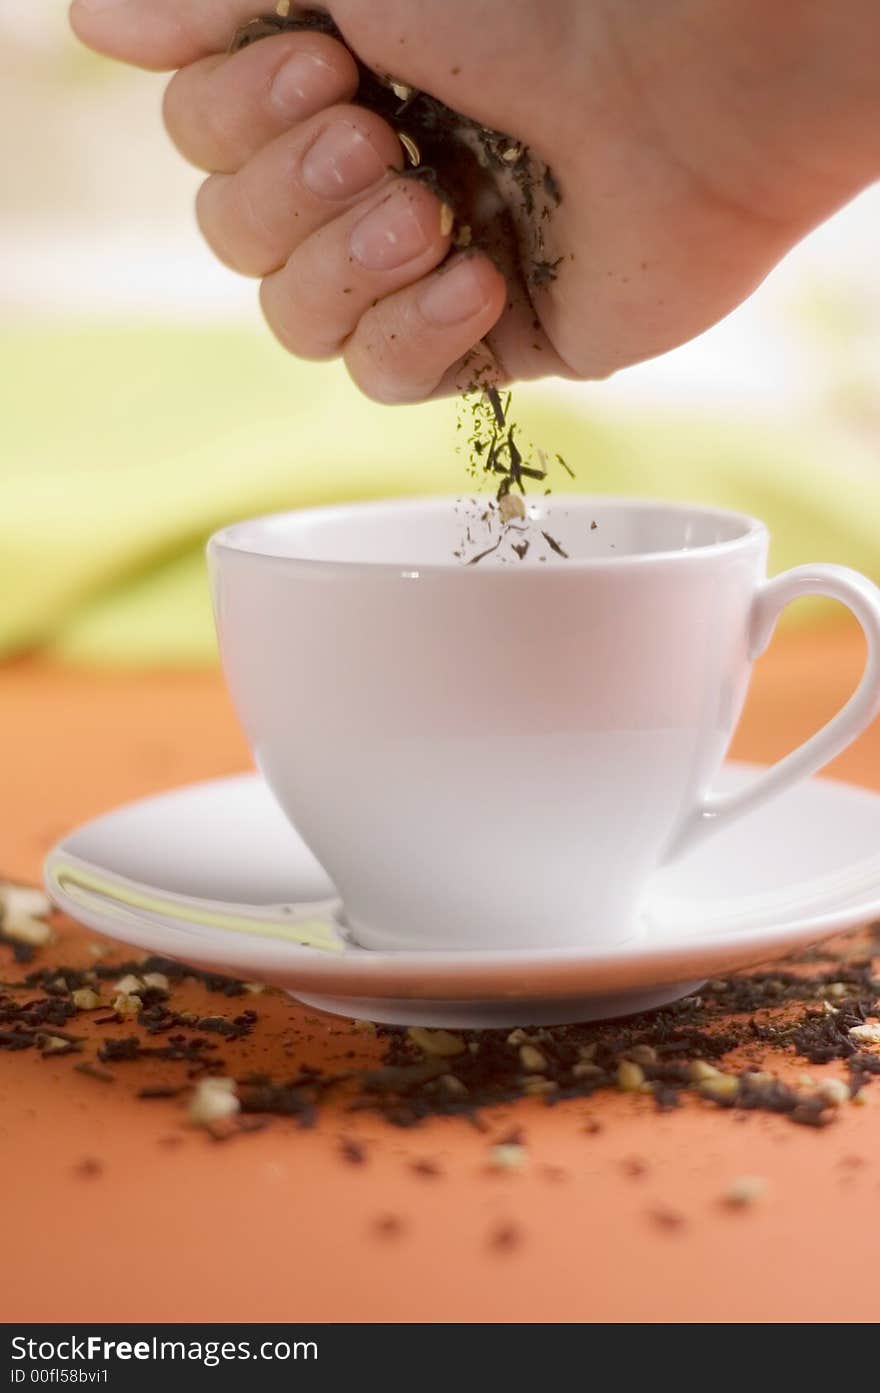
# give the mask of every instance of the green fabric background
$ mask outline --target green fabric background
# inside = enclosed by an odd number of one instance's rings
[[[38,647],[68,661],[88,664],[194,666],[216,661],[202,550],[207,535],[229,520],[266,511],[347,498],[458,491],[466,485],[464,463],[456,453],[455,407],[449,402],[393,409],[369,403],[350,385],[341,366],[295,364],[259,329],[133,327],[39,327],[9,330],[0,337],[0,656]],[[773,531],[773,570],[810,559],[844,562],[877,576],[880,566],[880,474],[871,449],[811,421],[782,428],[694,413],[688,417],[598,408],[602,388],[587,389],[576,406],[539,387],[518,389],[517,413],[526,435],[565,455],[577,472],[576,490],[719,502],[764,517]]]

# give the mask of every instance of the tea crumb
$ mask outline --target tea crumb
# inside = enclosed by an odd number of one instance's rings
[[[533,1073],[543,1073],[547,1066],[547,1058],[538,1048],[530,1044],[522,1044],[519,1049],[519,1059],[524,1070]]]
[[[462,1098],[467,1096],[468,1090],[466,1086],[457,1076],[450,1074],[444,1074],[439,1077],[438,1083],[444,1090],[448,1094],[454,1097]]]
[[[522,1233],[517,1226],[509,1222],[497,1224],[489,1233],[489,1247],[498,1252],[509,1252],[520,1246],[522,1239]]]
[[[366,1163],[367,1158],[365,1149],[361,1143],[354,1138],[348,1137],[341,1140],[339,1149],[342,1159],[352,1165],[362,1165]]]
[[[665,1206],[659,1205],[648,1211],[648,1217],[657,1227],[668,1232],[679,1231],[685,1226],[686,1222],[685,1216],[677,1210]]]
[[[383,1239],[391,1239],[401,1237],[405,1230],[405,1223],[399,1215],[390,1213],[377,1216],[372,1225],[372,1231],[379,1237]]]
[[[73,1169],[76,1176],[85,1179],[92,1179],[96,1178],[102,1174],[104,1169],[104,1163],[95,1157],[86,1157],[76,1163]]]
[[[559,1183],[568,1179],[568,1173],[563,1167],[546,1163],[541,1166],[540,1171],[543,1178],[553,1183]]]
[[[76,1063],[74,1067],[78,1072],[97,1081],[105,1083],[111,1083],[115,1081],[115,1076],[108,1071],[102,1069],[91,1061],[86,1060]]]
[[[525,1146],[526,1142],[526,1134],[524,1128],[516,1125],[497,1138],[495,1144],[500,1145],[510,1145]]]
[[[832,1077],[821,1081],[817,1089],[818,1096],[832,1107],[838,1107],[849,1101],[852,1095],[849,1086],[842,1080]]]
[[[113,991],[118,995],[141,995],[145,990],[145,982],[139,977],[133,974],[126,974],[114,984]]]
[[[616,1077],[618,1086],[622,1091],[631,1092],[640,1090],[645,1080],[645,1075],[641,1066],[628,1060],[624,1059],[618,1064]]]
[[[515,1171],[523,1169],[528,1160],[528,1153],[523,1145],[513,1142],[494,1144],[490,1149],[489,1157],[492,1168],[501,1171]]]
[[[860,1043],[880,1044],[880,1023],[867,1023],[851,1027],[848,1033],[850,1038]]]
[[[719,1072],[716,1077],[711,1077],[703,1080],[698,1087],[701,1095],[716,1102],[732,1102],[740,1092],[740,1081],[737,1076],[730,1074],[724,1074]]]
[[[456,1056],[464,1052],[466,1047],[463,1041],[460,1037],[442,1029],[430,1029],[422,1027],[410,1027],[407,1032],[411,1041],[423,1054],[440,1058]]]
[[[410,1162],[410,1170],[415,1174],[428,1179],[440,1178],[444,1173],[438,1163],[428,1158],[417,1158]]]
[[[230,1078],[212,1077],[198,1082],[191,1099],[188,1110],[188,1116],[191,1124],[209,1129],[220,1122],[231,1119],[240,1111],[241,1103],[237,1095],[235,1080]]]
[[[743,1175],[733,1180],[727,1188],[722,1198],[725,1205],[731,1208],[744,1208],[752,1206],[763,1197],[768,1188],[767,1181],[763,1177],[752,1175]]]
[[[85,987],[74,990],[71,996],[73,1003],[79,1011],[87,1012],[95,1009],[101,1004],[100,998],[93,988],[89,987]]]
[[[112,1000],[112,1009],[118,1018],[138,1017],[144,1003],[138,995],[128,992],[119,994]]]
[[[622,1172],[627,1176],[631,1178],[641,1178],[645,1176],[649,1169],[648,1163],[643,1158],[636,1156],[626,1158],[620,1163]]]

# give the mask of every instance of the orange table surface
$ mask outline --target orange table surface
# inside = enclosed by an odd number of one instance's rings
[[[549,1108],[534,1098],[485,1113],[485,1133],[460,1118],[433,1119],[404,1132],[373,1116],[328,1103],[311,1131],[284,1119],[221,1144],[187,1125],[182,1100],[143,1101],[136,1088],[162,1075],[153,1061],[129,1066],[109,1085],[75,1072],[69,1058],[45,1059],[31,1051],[0,1053],[0,1187],[5,1258],[0,1279],[0,1311],[5,1321],[722,1321],[865,1321],[880,1317],[875,1275],[880,1216],[880,1081],[866,1091],[867,1107],[845,1106],[831,1126],[817,1131],[768,1114],[748,1114],[748,1125],[698,1099],[664,1115],[646,1098],[606,1093]],[[35,882],[46,848],[69,827],[131,797],[247,767],[247,752],[219,678],[211,674],[91,675],[26,661],[0,668],[0,874]],[[803,739],[845,699],[861,672],[864,646],[850,627],[780,636],[760,663],[733,754],[768,761]],[[271,991],[250,1000],[261,1018],[251,1040],[222,1047],[228,1067],[290,1073],[297,1061],[328,1061],[358,1044],[356,1031]],[[880,788],[880,722],[835,763],[831,774]],[[513,1175],[490,1171],[487,1147],[514,1124],[528,1133],[528,1165]],[[85,962],[93,935],[62,921],[58,944],[38,962]],[[719,1202],[727,1184],[744,1173],[767,1179],[767,1193],[750,1208],[734,1211]],[[339,1154],[343,1135],[363,1142],[365,1162],[348,1165]],[[651,1219],[658,1209],[682,1216],[674,1230]],[[516,1230],[513,1247],[492,1241],[500,1227]],[[381,1235],[381,1218],[397,1217],[399,1233]],[[0,976],[12,976],[8,950],[0,948]],[[429,1159],[436,1175],[413,1167]],[[587,1132],[586,1114],[602,1128]]]

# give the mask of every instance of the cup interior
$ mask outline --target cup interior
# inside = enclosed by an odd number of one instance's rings
[[[524,499],[526,517],[505,530],[486,515],[488,498],[415,499],[352,503],[279,514],[235,524],[218,533],[214,540],[219,546],[263,556],[323,563],[456,568],[505,531],[505,545],[482,558],[480,570],[515,564],[518,568],[664,555],[732,545],[759,530],[762,524],[744,515],[680,504],[557,495]],[[511,542],[528,538],[532,544],[522,557],[512,555]],[[469,536],[470,546],[463,551],[463,540]]]

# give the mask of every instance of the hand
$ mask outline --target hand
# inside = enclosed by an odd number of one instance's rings
[[[260,12],[259,0],[74,0],[71,22],[83,40],[104,53],[150,68],[179,68],[166,93],[166,123],[181,152],[211,174],[199,193],[198,216],[207,241],[227,264],[262,279],[261,300],[271,327],[290,351],[310,359],[343,355],[355,382],[378,401],[415,401],[467,386],[466,354],[486,339],[502,381],[556,374],[593,379],[667,350],[702,332],[741,302],[803,234],[875,177],[880,161],[877,84],[880,26],[875,0],[794,0],[782,7],[749,0],[470,0],[332,0],[326,5],[351,49],[372,68],[423,89],[455,109],[530,146],[553,170],[564,197],[545,229],[548,260],[561,259],[556,280],[524,292],[524,277],[503,275],[484,253],[450,251],[439,199],[425,186],[395,174],[404,165],[400,142],[386,121],[351,104],[358,72],[347,48],[327,36],[300,32],[267,38],[231,57],[225,53],[234,30]],[[512,217],[525,238],[524,214],[513,187],[507,193]]]

